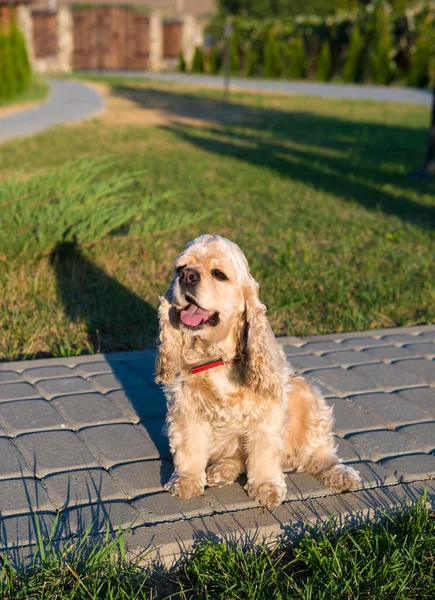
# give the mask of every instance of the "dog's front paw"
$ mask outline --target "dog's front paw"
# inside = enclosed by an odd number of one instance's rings
[[[202,482],[195,478],[189,476],[185,476],[174,473],[173,474],[168,482],[164,487],[165,490],[170,492],[172,495],[177,497],[182,500],[200,496],[204,494],[204,486]]]
[[[324,484],[332,488],[337,491],[346,491],[357,487],[361,482],[361,478],[358,472],[351,467],[342,464],[338,464],[323,473],[321,477]]]
[[[284,500],[286,496],[286,485],[284,479],[278,479],[280,480],[267,481],[257,485],[255,481],[249,480],[245,488],[251,498],[269,509],[280,505]]]
[[[240,462],[237,460],[231,458],[218,461],[218,462],[209,466],[206,471],[207,485],[211,487],[220,487],[227,484],[233,483],[239,476],[241,471]]]

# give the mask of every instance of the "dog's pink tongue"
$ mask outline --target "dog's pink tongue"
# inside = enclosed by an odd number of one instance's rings
[[[202,322],[207,320],[213,313],[200,308],[193,304],[190,304],[187,309],[181,310],[180,315],[181,321],[185,324],[191,326],[197,326]]]

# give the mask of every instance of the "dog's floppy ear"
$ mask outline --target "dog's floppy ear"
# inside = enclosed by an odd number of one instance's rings
[[[156,375],[155,382],[160,383],[167,384],[171,382],[181,367],[182,336],[180,331],[171,324],[171,314],[172,306],[164,295],[160,299],[160,305],[158,313],[160,326],[158,355],[156,362]]]
[[[275,369],[267,341],[267,333],[270,327],[266,315],[266,307],[260,302],[258,291],[259,285],[249,274],[249,282],[243,286],[243,290],[245,301],[245,318],[244,349],[243,357],[245,370],[246,382],[251,389],[263,397],[280,397],[283,392],[283,381]]]

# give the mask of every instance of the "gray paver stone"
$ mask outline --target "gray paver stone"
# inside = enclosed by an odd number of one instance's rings
[[[380,360],[389,363],[394,360],[400,359],[413,358],[413,354],[404,347],[396,346],[383,346],[385,347],[380,347],[362,350],[361,353],[362,355],[368,357],[366,362],[370,362],[370,359]]]
[[[362,364],[366,364],[372,362],[378,362],[378,358],[370,356],[364,352],[360,352],[353,350],[343,350],[345,351],[335,352],[329,353],[322,355],[322,358],[335,365],[344,367],[348,367],[357,365]]]
[[[428,416],[414,405],[405,401],[398,394],[376,393],[371,394],[367,394],[352,396],[352,401],[356,403],[380,420],[388,428],[395,428],[400,425],[411,423],[420,422],[428,420]]]
[[[18,382],[16,383],[8,383],[0,385],[0,402],[4,402],[31,398],[40,397],[40,395],[32,385],[25,383]]]
[[[422,343],[405,345],[403,348],[407,350],[412,356],[423,357],[430,359],[435,359],[435,343],[425,342],[427,343]]]
[[[359,474],[361,478],[361,484],[357,487],[360,489],[366,489],[378,487],[385,485],[392,485],[398,483],[398,479],[392,471],[385,467],[370,461],[359,462],[350,464]]]
[[[332,494],[334,494],[334,490],[324,485],[319,479],[308,473],[302,472],[299,473],[295,472],[286,475],[287,493],[286,500],[304,500],[309,498],[320,497]]]
[[[116,370],[112,373],[89,376],[88,380],[96,388],[104,393],[121,389],[126,389],[143,386],[146,384],[145,380],[138,375],[130,371],[122,365],[120,365],[121,370]]]
[[[25,382],[24,378],[18,373],[14,371],[0,371],[0,384],[8,383],[21,382]]]
[[[24,370],[22,373],[25,379],[31,383],[35,383],[41,380],[54,378],[58,378],[69,377],[74,375],[74,371],[68,367],[59,365],[54,366],[38,367]]]
[[[426,454],[415,454],[413,455],[406,455],[392,458],[388,458],[382,461],[382,465],[389,470],[394,472],[397,477],[402,481],[411,481],[428,479],[435,476],[435,456]]]
[[[287,358],[291,360],[293,356],[299,356],[309,354],[309,350],[306,350],[304,345],[302,346],[284,345],[283,348],[285,354]]]
[[[320,341],[316,342],[309,342],[302,348],[312,354],[320,355],[326,352],[330,352],[343,350],[346,349],[342,347],[341,344],[333,341]]]
[[[374,347],[385,346],[391,345],[391,341],[386,340],[367,336],[355,336],[343,340],[341,344],[343,348],[342,349],[346,348],[361,349]]]
[[[83,393],[95,391],[93,387],[84,379],[80,377],[69,377],[67,378],[58,378],[42,380],[35,384],[41,395],[49,400],[57,396],[80,393]]]
[[[400,428],[400,433],[411,439],[422,449],[427,453],[433,452],[435,449],[435,422],[425,423],[405,426]]]
[[[31,514],[32,511],[54,511],[55,508],[42,484],[38,481],[32,478],[19,478],[15,479],[0,480],[0,516],[24,514]]]
[[[107,423],[122,422],[126,420],[125,415],[108,399],[103,395],[97,392],[91,393],[77,394],[65,396],[61,396],[52,400],[51,402],[73,428],[76,429],[91,425]]]
[[[96,361],[86,362],[76,365],[74,370],[76,374],[82,377],[87,378],[93,375],[108,373],[112,373],[119,366],[119,362],[115,362],[111,363],[106,360],[94,360]]]
[[[332,397],[336,396],[336,392],[327,387],[324,383],[320,381],[313,376],[312,376],[310,372],[306,372],[308,373],[304,373],[304,378],[322,394],[326,398]]]
[[[417,337],[420,339],[424,339],[428,341],[435,341],[435,328],[431,328],[433,329],[430,331],[426,331]]]
[[[399,330],[399,333],[387,335],[381,337],[381,341],[386,342],[397,345],[402,345],[408,343],[413,343],[417,341],[419,336],[407,333],[406,334],[403,330]]]
[[[397,432],[384,430],[380,431],[366,432],[353,434],[348,438],[356,448],[369,457],[372,461],[376,462],[384,458],[404,454],[416,453],[421,452],[422,448],[406,437]]]
[[[154,380],[155,376],[155,363],[157,355],[157,351],[149,351],[149,353],[145,354],[139,359],[132,359],[126,360],[124,364],[132,371],[137,374],[144,378],[151,387],[158,387]]]
[[[345,463],[350,462],[354,462],[360,460],[367,460],[369,457],[364,448],[355,446],[349,439],[343,439],[336,436],[335,438],[335,442],[337,446],[337,454],[340,459]]]
[[[122,390],[111,392],[107,394],[108,398],[115,403],[127,418],[131,422],[137,423],[144,419],[161,418],[165,417],[166,413],[166,401],[162,391],[157,388],[143,387],[126,390]]]
[[[251,499],[243,487],[246,483],[246,477],[242,476],[239,480],[232,484],[228,484],[221,487],[210,487],[206,488],[206,500],[213,509],[214,511],[219,512],[239,510],[243,510],[247,508],[257,507],[258,503]]]
[[[91,528],[91,535],[100,532],[105,532],[109,525],[109,531],[115,534],[119,531],[119,527],[124,528],[128,528],[134,524],[139,525],[142,521],[138,512],[132,507],[130,503],[123,501],[115,501],[109,502],[97,503],[79,507],[67,509],[61,514],[61,525],[63,528],[63,535],[75,534],[79,535]]]
[[[141,513],[142,521],[147,524],[171,521],[186,518],[213,514],[214,511],[208,503],[204,496],[193,498],[186,500],[181,500],[173,496],[168,492],[149,495],[139,498],[133,502],[133,506]]]
[[[61,509],[82,504],[86,504],[117,500],[126,500],[126,494],[109,473],[103,469],[95,468],[91,468],[49,475],[44,478],[44,483],[47,488],[49,494],[57,509]]]
[[[74,432],[67,430],[53,431],[24,434],[16,438],[16,443],[18,447],[23,453],[27,460],[33,466],[36,477],[42,477],[50,473],[65,470],[70,470],[87,467],[98,466],[96,459],[86,446]]]
[[[420,386],[424,384],[421,379],[405,371],[394,366],[381,363],[376,363],[368,365],[362,365],[351,368],[351,372],[360,375],[361,377],[369,379],[375,382],[377,386],[385,391],[391,391],[406,387]]]
[[[295,370],[300,371],[304,371],[313,369],[324,368],[330,368],[331,366],[330,362],[329,362],[322,357],[317,355],[305,355],[303,356],[295,356],[291,357],[290,361]]]
[[[12,441],[6,438],[0,438],[0,478],[2,479],[14,477],[31,476],[32,473],[23,456],[12,442]]]
[[[327,404],[333,407],[334,425],[333,429],[335,433],[342,437],[349,433],[366,430],[379,429],[383,427],[383,424],[357,405],[346,399],[336,398],[327,398]]]
[[[1,425],[0,426],[0,437],[8,437],[8,435]]]
[[[111,474],[124,490],[129,497],[132,498],[142,495],[163,491],[163,487],[168,481],[173,471],[173,465],[170,461],[150,460],[124,464],[116,466],[111,470]]]
[[[164,419],[154,419],[152,420],[147,420],[140,423],[137,427],[140,431],[144,430],[146,435],[152,440],[159,454],[160,458],[172,460],[172,458],[169,447],[168,437],[162,432],[165,427],[165,423]]]
[[[97,457],[101,465],[107,469],[117,464],[124,462],[130,462],[135,460],[154,459],[159,457],[156,447],[151,439],[146,436],[145,431],[142,433],[133,424],[114,424],[91,427],[87,428],[80,431],[80,436],[91,449]]]
[[[333,391],[340,396],[378,390],[379,386],[369,379],[360,375],[352,370],[362,367],[355,367],[351,370],[346,370],[339,368],[318,370],[309,372],[309,376]]]
[[[37,531],[35,527],[35,520],[37,517],[39,527],[44,538],[47,539],[52,529],[55,518],[55,513],[49,512],[39,512],[34,515],[22,515],[6,517],[1,519],[0,534],[0,549],[10,549],[19,547],[37,542]]]
[[[426,412],[430,417],[435,418],[435,390],[432,388],[426,387],[424,388],[417,388],[396,392],[396,395],[415,406],[419,409]]]
[[[435,361],[426,359],[415,359],[411,360],[405,360],[395,363],[395,366],[403,370],[408,374],[413,375],[414,378],[421,381],[425,384],[434,385],[435,383]],[[408,380],[408,384],[401,387],[411,387]]]
[[[57,411],[46,400],[38,399],[32,399],[0,404],[0,419],[4,424],[5,428],[14,436],[27,431],[32,431],[52,429],[58,429],[67,427],[64,421]]]

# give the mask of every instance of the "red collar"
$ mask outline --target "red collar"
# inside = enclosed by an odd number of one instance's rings
[[[196,374],[219,366],[228,365],[240,362],[241,358],[240,357],[236,357],[228,361],[225,361],[221,359],[213,362],[194,367],[188,371],[192,374]]]

